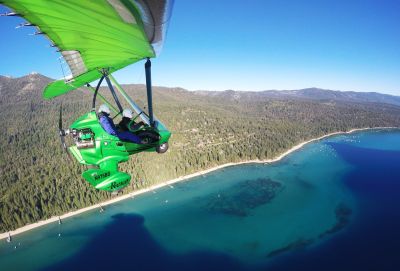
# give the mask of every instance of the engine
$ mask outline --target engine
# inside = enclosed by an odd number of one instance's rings
[[[75,128],[72,132],[72,134],[73,138],[78,149],[92,148],[96,147],[95,146],[94,134],[91,129],[87,128],[87,129],[76,130]]]

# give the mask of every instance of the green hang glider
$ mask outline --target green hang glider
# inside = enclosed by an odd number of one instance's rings
[[[122,189],[130,183],[131,176],[118,170],[119,163],[128,161],[130,155],[146,151],[162,153],[166,152],[171,134],[163,124],[153,116],[151,76],[151,65],[150,58],[156,57],[156,51],[161,48],[173,4],[173,0],[87,0],[0,0],[0,4],[7,6],[13,11],[2,15],[22,17],[28,21],[20,26],[34,26],[37,30],[36,35],[45,35],[51,42],[51,46],[57,48],[67,63],[71,72],[71,76],[51,83],[44,89],[43,95],[46,100],[79,88],[84,88],[94,93],[91,112],[79,117],[68,129],[62,129],[62,108],[60,108],[59,131],[62,144],[68,155],[72,154],[79,163],[86,165],[91,168],[82,173],[83,178],[97,189],[113,192]],[[101,125],[96,110],[96,101],[97,97],[110,106],[117,116],[123,111],[117,92],[130,105],[137,115],[130,121],[133,125],[139,117],[142,121],[143,126],[129,125],[129,131],[142,139],[140,144],[126,141],[106,132]],[[145,66],[148,108],[148,113],[144,112],[125,92],[112,75],[116,71],[143,59],[147,59]],[[111,102],[97,92],[105,79],[117,107],[112,106]],[[75,145],[67,147],[64,138],[68,135],[72,135]],[[89,83],[99,80],[96,88],[91,87]]]

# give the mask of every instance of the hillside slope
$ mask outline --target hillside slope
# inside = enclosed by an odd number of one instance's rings
[[[224,163],[255,159],[271,158],[298,143],[333,131],[348,130],[352,128],[383,126],[400,126],[400,107],[391,104],[370,102],[353,102],[329,99],[319,100],[295,97],[288,95],[267,95],[261,92],[191,92],[178,88],[154,87],[154,104],[156,116],[165,123],[173,133],[170,142],[170,150],[165,154],[147,153],[134,156],[120,167],[133,175],[132,184],[124,192],[143,187]],[[3,130],[0,134],[0,168],[1,172],[0,187],[0,232],[8,231],[32,222],[97,203],[110,197],[109,193],[97,191],[91,187],[79,176],[84,167],[68,161],[60,146],[57,129],[59,105],[63,102],[65,127],[79,116],[90,110],[92,97],[91,93],[78,90],[50,101],[43,101],[42,96],[42,88],[52,80],[37,73],[19,78],[0,77],[0,93],[2,97],[0,101],[0,126]],[[140,105],[145,103],[145,87],[141,85],[125,85],[127,91]]]

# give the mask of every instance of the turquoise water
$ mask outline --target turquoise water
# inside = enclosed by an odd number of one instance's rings
[[[230,167],[152,191],[107,207],[103,214],[96,210],[64,220],[62,225],[55,223],[15,236],[12,243],[0,242],[0,270],[70,270],[83,269],[88,264],[97,270],[134,268],[138,270],[189,270],[209,270],[227,268],[231,270],[262,269],[266,266],[283,267],[282,258],[295,257],[295,251],[319,251],[335,243],[339,236],[344,236],[363,215],[362,203],[369,200],[348,185],[346,180],[360,168],[359,164],[351,161],[343,150],[355,153],[358,149],[379,152],[400,150],[400,131],[370,131],[337,136],[310,144],[274,164],[255,164]]]

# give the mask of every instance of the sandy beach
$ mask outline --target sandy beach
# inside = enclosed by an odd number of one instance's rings
[[[340,131],[327,134],[320,137],[314,138],[296,145],[291,148],[278,156],[272,159],[262,160],[252,160],[234,163],[228,163],[211,168],[191,174],[183,176],[152,186],[148,188],[137,190],[125,195],[120,196],[104,202],[91,206],[74,211],[70,212],[60,216],[56,216],[49,219],[40,221],[35,223],[24,226],[13,231],[8,232],[0,234],[0,240],[8,237],[9,233],[13,236],[53,222],[58,222],[59,218],[62,220],[63,219],[77,215],[93,209],[98,209],[102,206],[106,206],[132,197],[137,195],[151,191],[167,185],[171,185],[175,183],[208,173],[213,171],[227,167],[244,164],[257,163],[271,163],[279,161],[291,153],[300,149],[305,145],[309,143],[323,139],[332,136],[342,134],[347,134],[352,133],[357,131],[377,129],[397,129],[400,127],[375,127],[373,128],[365,128],[353,129],[346,132],[344,131]]]

